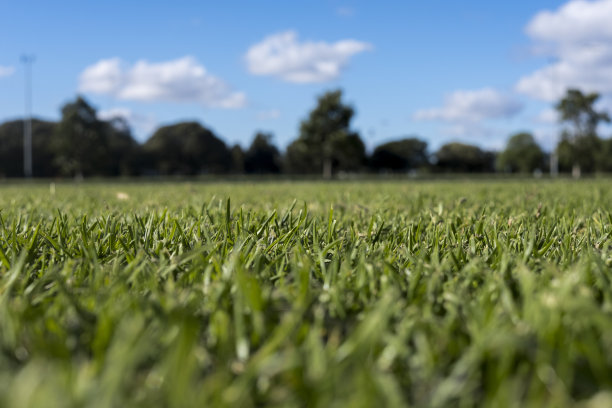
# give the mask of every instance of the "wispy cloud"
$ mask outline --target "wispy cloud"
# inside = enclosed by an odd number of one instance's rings
[[[352,56],[374,48],[371,44],[351,39],[343,40],[334,43],[306,41],[302,42],[298,41],[298,34],[292,30],[268,36],[258,43],[250,47],[245,56],[246,61],[249,72],[255,75],[263,75],[274,76],[288,82],[299,83],[310,83],[325,82],[338,78]]]
[[[487,149],[498,150],[504,147],[505,139],[504,141],[505,131],[488,126],[486,126],[478,122],[465,122],[463,123],[451,123],[442,127],[439,132],[450,140],[462,141],[469,143],[475,143]]]
[[[80,76],[79,91],[110,95],[121,100],[127,100],[153,102],[167,102],[198,103],[207,107],[232,108],[239,108],[244,106],[246,102],[245,94],[241,92],[235,92],[222,80],[212,75],[192,57],[187,56],[179,59],[163,62],[153,63],[145,60],[141,60],[130,66],[122,62],[119,58],[103,59],[85,69]]]
[[[268,110],[264,110],[257,113],[256,118],[256,119],[261,120],[271,120],[278,119],[281,115],[281,114],[280,110],[276,109],[272,109]]]
[[[491,136],[495,134],[495,131],[492,129],[481,125],[477,123],[457,123],[449,126],[445,126],[442,130],[444,134],[455,137],[470,138],[479,138]]]
[[[521,103],[512,97],[505,95],[494,89],[490,88],[484,88],[477,90],[459,90],[446,95],[443,106],[438,108],[423,109],[418,111],[414,114],[414,119],[418,120],[439,121],[458,123],[473,123],[488,119],[495,119],[512,117],[518,113],[523,107]]]
[[[149,134],[157,127],[158,123],[157,119],[152,115],[143,114],[137,113],[128,108],[119,107],[98,111],[98,117],[103,120],[110,120],[116,118],[121,118],[127,121],[129,125],[138,130],[138,133]]]
[[[0,77],[5,77],[10,76],[15,72],[15,68],[11,66],[0,66]]]
[[[554,59],[551,63],[521,78],[515,87],[518,91],[537,99],[548,101],[557,100],[564,95],[567,88],[579,88],[585,91],[594,91],[612,94],[612,23],[612,0],[587,1],[583,0],[574,0],[565,4],[555,11],[543,11],[535,15],[526,28],[526,32],[534,41],[534,46],[538,49],[539,53]]]

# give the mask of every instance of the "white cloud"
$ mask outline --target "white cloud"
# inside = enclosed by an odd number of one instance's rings
[[[12,75],[15,71],[15,68],[11,66],[0,66],[0,77],[4,77]]]
[[[157,119],[151,115],[146,115],[134,112],[128,108],[123,108],[119,107],[106,110],[99,111],[97,115],[100,120],[110,120],[117,117],[125,119],[129,124],[138,130],[138,133],[149,134],[157,127],[158,123]]]
[[[110,95],[118,99],[151,102],[171,102],[198,103],[208,107],[233,108],[239,108],[245,105],[246,98],[243,92],[233,92],[224,81],[208,73],[205,68],[192,57],[187,56],[182,58],[166,62],[154,63],[142,60],[130,67],[125,64],[118,58],[114,58],[101,60],[85,69],[80,76],[79,88],[80,92],[87,92]]]
[[[302,83],[312,83],[329,81],[338,77],[346,66],[353,55],[372,49],[371,44],[350,39],[339,41],[334,43],[318,42],[298,42],[297,32],[287,31],[266,37],[260,42],[250,47],[245,56],[246,61],[249,72],[255,75],[269,75],[278,77],[287,82]]]
[[[269,120],[278,119],[281,115],[281,114],[280,110],[276,109],[269,109],[271,110],[266,110],[258,112],[256,116],[257,120]]]
[[[555,12],[547,10],[539,13],[531,20],[527,27],[528,34],[537,39],[556,42],[571,43],[589,42],[593,40],[602,40],[612,38],[612,26],[609,19],[612,14],[612,1],[606,0],[589,1],[583,0],[573,0],[563,5]]]
[[[522,104],[516,100],[503,94],[496,90],[491,88],[484,88],[479,90],[459,90],[447,95],[445,98],[443,107],[438,108],[424,109],[417,111],[414,115],[414,119],[419,120],[436,120],[448,122],[463,123],[478,122],[488,119],[506,118],[511,117],[518,113],[522,108]]]
[[[568,88],[578,88],[586,92],[612,93],[612,22],[612,0],[587,1],[583,0],[574,0],[565,4],[555,11],[543,11],[535,15],[526,28],[526,32],[535,42],[540,54],[553,58],[554,62],[520,79],[515,87],[518,91],[540,100],[553,101],[563,96]]]
[[[124,80],[124,74],[121,67],[121,61],[118,57],[109,59],[101,60],[95,64],[88,67],[81,73],[80,80],[79,91],[88,92],[103,94],[113,94],[121,87]]]

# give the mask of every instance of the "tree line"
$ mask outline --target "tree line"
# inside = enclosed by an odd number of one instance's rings
[[[272,133],[257,132],[249,147],[244,149],[239,145],[229,146],[209,129],[196,122],[183,122],[161,127],[143,144],[136,142],[126,121],[120,117],[102,121],[90,103],[80,96],[62,107],[60,122],[33,119],[32,124],[34,177],[90,177],[221,174],[270,174],[321,175],[326,178],[343,173],[383,173],[434,172],[487,173],[493,172],[526,173],[549,170],[551,158],[556,161],[560,172],[579,171],[583,172],[612,171],[612,140],[600,138],[597,133],[598,123],[611,121],[608,114],[594,109],[599,94],[584,94],[578,90],[570,90],[556,106],[562,122],[567,124],[552,155],[544,152],[529,132],[521,132],[511,136],[502,152],[486,151],[474,145],[459,143],[446,143],[433,153],[429,152],[427,142],[417,137],[407,137],[379,145],[369,155],[359,134],[350,127],[355,110],[342,100],[342,91],[329,91],[319,97],[316,106],[300,124],[299,135],[283,153],[274,145]],[[0,177],[21,177],[23,173],[23,120],[16,120],[0,124]]]

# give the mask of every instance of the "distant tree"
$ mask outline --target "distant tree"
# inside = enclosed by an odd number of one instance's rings
[[[70,176],[107,176],[130,175],[137,173],[136,165],[139,161],[138,152],[140,148],[132,136],[128,123],[123,118],[115,117],[107,121],[99,119],[95,108],[79,95],[75,101],[65,104],[62,108],[62,119],[56,127],[51,145],[54,153],[54,162],[61,175]]]
[[[262,174],[277,173],[280,171],[280,155],[278,150],[272,142],[272,135],[268,133],[258,132],[255,136],[249,148],[245,154],[244,160],[245,172],[250,173]]]
[[[0,177],[20,177],[24,176],[23,163],[23,120],[16,120],[3,123],[0,126]],[[33,166],[33,175],[36,177],[52,177],[56,175],[56,169],[54,165],[54,153],[51,147],[51,143],[56,127],[56,123],[37,119],[32,119],[32,144]]]
[[[288,173],[299,174],[320,174],[322,169],[322,162],[319,160],[313,164],[314,156],[310,147],[305,141],[297,139],[290,144],[289,145],[284,156],[283,165],[283,171]]]
[[[576,139],[567,131],[563,131],[559,142],[556,149],[560,171],[565,172],[570,172],[577,168],[582,172],[589,173],[600,169],[600,165],[604,165],[605,159],[602,155],[605,142],[596,135],[587,135]]]
[[[286,154],[286,164],[290,172],[297,173],[322,173],[324,177],[329,178],[336,171],[354,171],[359,169],[363,166],[365,159],[365,147],[358,134],[350,130],[350,122],[354,114],[353,108],[343,103],[341,89],[323,94],[318,100],[317,105],[310,113],[307,119],[302,121],[300,127],[300,134],[297,140],[289,145]]]
[[[608,138],[606,139],[601,139],[601,147],[598,154],[596,158],[597,170],[604,172],[612,172],[612,138]]]
[[[459,143],[449,143],[442,146],[435,154],[436,168],[439,170],[449,172],[493,172],[495,169],[495,153],[483,151],[479,147],[467,144]]]
[[[55,160],[61,174],[73,176],[107,175],[107,169],[112,153],[109,146],[105,123],[97,118],[96,110],[84,99],[79,96],[74,102],[70,102],[61,107],[62,118],[56,129],[52,145],[55,152]]]
[[[555,106],[561,115],[561,121],[570,122],[573,126],[572,132],[568,134],[574,138],[578,138],[595,134],[597,127],[600,122],[610,122],[610,118],[607,112],[596,112],[593,106],[600,96],[598,93],[592,93],[585,95],[579,90],[575,89],[569,89],[564,98]]]
[[[105,167],[104,171],[106,175],[115,176],[121,175],[125,176],[138,174],[138,165],[139,161],[140,147],[133,137],[128,123],[123,117],[114,117],[107,121],[103,122],[106,141],[110,155]]]
[[[145,144],[143,148],[156,172],[166,175],[190,175],[208,173],[218,174],[227,172],[231,170],[232,157],[224,142],[214,135],[213,132],[196,122],[184,122],[159,128]]]
[[[371,158],[370,163],[373,170],[378,171],[382,170],[396,172],[405,172],[411,170],[418,169],[428,164],[427,147],[427,142],[414,137],[412,138],[406,138],[399,140],[386,143],[376,147]]]
[[[564,172],[571,172],[573,167],[575,163],[575,158],[574,145],[566,131],[563,131],[560,138],[555,150],[557,157],[558,163],[558,167],[559,171]]]
[[[582,171],[588,172],[595,170],[595,159],[601,147],[601,141],[597,134],[597,126],[602,122],[610,122],[610,116],[605,112],[599,112],[595,110],[594,106],[600,95],[596,93],[583,94],[579,89],[569,89],[566,94],[555,107],[560,114],[561,121],[570,124],[570,128],[564,130],[559,146],[564,151],[558,151],[560,166],[568,165],[561,160],[569,160]]]
[[[349,172],[353,173],[358,172],[363,169],[366,164],[365,146],[359,135],[353,132],[346,134],[342,132],[338,132],[332,136],[326,145],[327,157],[324,176],[328,178],[335,172]]]
[[[231,172],[235,174],[243,174],[245,171],[245,154],[243,150],[240,145],[236,144],[230,149],[231,161],[232,165],[231,166]]]
[[[499,155],[497,165],[498,170],[503,171],[526,173],[530,173],[537,169],[542,169],[544,166],[544,153],[531,134],[525,132],[521,132],[510,137],[504,151]]]

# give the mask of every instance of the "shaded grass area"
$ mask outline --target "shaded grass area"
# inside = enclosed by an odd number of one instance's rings
[[[612,406],[612,181],[594,180],[580,183],[540,181],[451,182],[219,183],[112,184],[0,185],[0,407],[215,406],[502,406]]]

